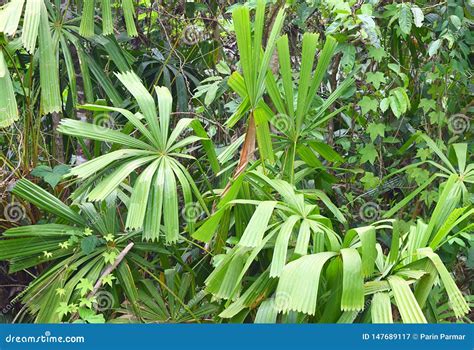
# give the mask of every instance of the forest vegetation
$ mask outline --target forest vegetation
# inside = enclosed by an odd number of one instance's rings
[[[474,178],[473,143],[473,1],[311,0],[188,1],[134,0],[6,0],[0,4],[0,323],[471,323],[474,285],[473,190]]]

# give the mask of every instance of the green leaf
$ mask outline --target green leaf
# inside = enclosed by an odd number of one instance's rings
[[[158,98],[158,103],[159,113],[160,117],[159,120],[161,135],[161,140],[165,140],[168,138],[169,130],[170,118],[172,107],[173,100],[170,92],[167,87],[162,87],[156,86],[155,91]]]
[[[374,88],[378,90],[380,87],[381,83],[385,83],[386,81],[386,79],[383,73],[384,72],[378,72],[372,73],[374,72],[368,72],[366,75],[366,81],[374,86]]]
[[[422,26],[423,25],[424,15],[422,10],[416,5],[412,4],[411,6],[411,10],[413,15],[413,21],[416,27],[418,28]]]
[[[388,55],[384,49],[383,47],[379,47],[379,48],[371,46],[370,48],[369,46],[369,57],[370,57],[376,60],[374,61],[381,62],[383,58],[387,57]]]
[[[49,24],[48,13],[45,5],[43,1],[41,1],[41,5],[39,29],[39,56],[41,95],[42,110],[43,114],[47,114],[61,111],[62,105],[59,80],[59,68],[57,56],[57,49],[52,39]]]
[[[401,4],[398,21],[400,28],[400,29],[404,34],[408,35],[410,34],[413,20],[413,16],[409,5],[408,5],[404,3],[402,4]]]
[[[131,230],[142,229],[147,208],[150,191],[155,172],[160,164],[161,157],[153,162],[141,173],[136,182],[132,193],[128,207],[128,213],[125,227]],[[158,208],[151,208],[152,212],[157,212]]]
[[[416,252],[423,257],[427,257],[431,261],[438,272],[439,276],[441,279],[448,295],[450,301],[450,305],[458,319],[470,312],[470,308],[449,272],[441,260],[439,256],[432,251],[431,248],[421,248]]]
[[[302,255],[306,255],[307,253],[310,239],[311,229],[309,221],[305,219],[301,222],[300,229],[299,229],[297,242],[295,248],[295,254]]]
[[[317,254],[307,255],[300,258],[289,263],[283,268],[277,288],[276,294],[275,298],[279,298],[284,302],[277,302],[276,306],[279,312],[287,313],[290,311],[302,312],[311,315],[315,315],[321,271],[328,260],[337,255],[337,253],[331,252],[323,252]]]
[[[93,124],[71,119],[63,119],[58,129],[61,133],[73,136],[100,141],[121,144],[133,148],[137,148],[147,150],[154,150],[154,148],[148,144],[142,141],[125,134],[119,131]]]
[[[55,310],[56,314],[57,312],[60,318],[61,318],[66,315],[72,312],[73,312],[73,310],[70,305],[69,306],[67,302],[60,302],[58,307]]]
[[[121,82],[134,97],[139,105],[141,111],[144,115],[154,139],[162,147],[164,147],[166,139],[163,139],[157,115],[155,102],[152,96],[145,87],[138,76],[132,71],[121,73],[116,73],[117,77]]]
[[[445,125],[446,119],[446,114],[442,111],[433,111],[429,113],[430,122],[433,124],[443,126],[441,125]]]
[[[274,163],[274,154],[269,126],[268,119],[265,110],[262,108],[256,108],[253,113],[255,124],[256,131],[256,135],[258,146],[259,151],[262,161],[268,160],[270,163]]]
[[[325,159],[330,162],[338,163],[342,163],[345,161],[343,157],[332,148],[332,147],[325,143],[316,141],[310,141],[309,143],[310,147]]]
[[[343,264],[343,289],[341,303],[341,309],[344,311],[359,311],[364,309],[364,282],[362,274],[362,264],[361,259],[357,250],[353,248],[345,248],[340,251],[342,256]]]
[[[262,201],[258,206],[248,224],[239,242],[240,246],[255,248],[261,244],[264,234],[267,230],[268,224],[272,215],[277,202],[273,201]]]
[[[428,51],[429,57],[431,57],[435,55],[438,51],[442,43],[442,41],[441,39],[437,39],[437,40],[430,42],[429,46],[428,47]]]
[[[410,100],[405,89],[402,87],[398,87],[396,88],[391,90],[390,93],[391,98],[395,96],[397,103],[398,101],[397,107],[400,111],[400,115],[406,113],[407,111],[410,107]],[[396,114],[397,118],[398,117],[400,116]],[[394,113],[395,115],[395,110]]]
[[[359,107],[360,105],[362,115],[365,115],[371,111],[372,111],[376,112],[378,107],[378,101],[375,99],[371,98],[367,96],[364,96],[358,103]]]
[[[19,119],[18,111],[12,82],[10,76],[7,63],[4,57],[3,50],[4,49],[0,48],[0,128],[4,128],[9,126]]]
[[[116,277],[111,274],[108,275],[103,277],[102,276],[101,280],[104,286],[105,285],[109,285],[111,288],[113,285],[113,280],[116,280]]]
[[[61,180],[63,176],[69,172],[69,166],[63,164],[55,166],[53,169],[47,166],[41,165],[35,168],[31,173],[31,175],[36,176],[42,178],[47,183],[54,189]]]
[[[458,30],[461,28],[462,24],[462,23],[459,17],[455,15],[450,15],[449,18],[454,27]]]
[[[393,323],[392,309],[391,304],[389,293],[383,292],[379,292],[374,294],[371,305],[371,313],[372,323],[376,324],[379,323],[385,324],[388,323]]]
[[[98,201],[103,200],[115,190],[133,171],[139,167],[144,165],[156,159],[156,156],[149,156],[129,161],[120,166],[113,172],[109,175],[104,178],[99,184],[95,186],[93,190],[89,193],[88,198],[91,201]]]
[[[42,7],[44,3],[42,0],[28,0],[26,2],[24,19],[23,26],[22,41],[23,45],[27,51],[33,55],[36,44],[40,22]]]
[[[259,68],[258,66],[257,74],[258,72],[257,80],[255,102],[258,102],[262,95],[264,90],[265,84],[264,85],[265,80],[269,67],[270,61],[273,55],[275,49],[277,37],[278,37],[282,29],[285,17],[285,11],[282,7],[278,12],[276,16],[267,41],[265,50]],[[253,64],[259,60],[255,59],[260,56],[260,50],[256,47],[260,48],[261,44],[261,38],[257,35],[254,39],[254,60]],[[261,23],[262,28],[261,29],[263,34],[263,13],[265,9],[265,0],[258,0],[258,3],[261,3],[262,18]]]
[[[380,102],[380,109],[383,111],[381,112],[386,112],[388,110],[390,101],[389,98],[383,98]]]
[[[300,71],[300,77],[298,83],[298,97],[296,113],[296,119],[295,123],[297,132],[300,129],[304,118],[304,114],[306,111],[306,107],[309,101],[307,102],[308,98],[308,94],[311,84],[311,73],[313,69],[313,64],[319,35],[311,33],[305,33],[303,37],[302,52],[302,59]]]
[[[81,278],[75,289],[79,289],[80,291],[81,296],[85,296],[88,292],[93,290],[93,285],[91,281],[89,279],[85,278]]]
[[[110,164],[120,159],[122,160],[133,157],[152,155],[154,152],[139,150],[126,149],[124,150],[119,150],[111,152],[93,159],[76,167],[71,169],[70,172],[64,177],[74,176],[78,176],[78,178],[84,179],[89,177],[106,167]]]
[[[117,251],[115,250],[109,250],[111,251],[107,251],[103,252],[102,257],[103,255],[104,261],[105,263],[112,264],[114,263],[117,257]]]
[[[79,32],[80,35],[86,37],[92,37],[94,34],[94,0],[84,0],[83,2],[82,13]]]
[[[241,64],[246,88],[248,95],[253,97],[255,93],[255,76],[254,71],[256,62],[253,62],[252,53],[252,45],[250,23],[250,15],[248,7],[242,5],[233,11],[232,15],[240,57]],[[256,101],[252,101],[253,104]]]
[[[81,248],[83,253],[87,255],[91,254],[95,249],[99,243],[99,239],[95,236],[93,235],[82,239],[81,244]]]
[[[275,301],[274,299],[270,299],[262,302],[259,307],[257,313],[255,317],[254,323],[257,324],[261,323],[265,324],[272,323],[276,323],[278,313],[275,307]]]
[[[371,141],[374,142],[378,135],[379,136],[383,138],[385,135],[385,124],[381,123],[375,123],[373,122],[369,124],[367,128],[367,131],[370,135]]]
[[[282,224],[275,243],[275,247],[273,253],[270,271],[270,277],[276,277],[280,276],[285,264],[287,259],[287,255],[289,240],[294,227],[300,218],[300,217],[296,215],[292,215]]]
[[[436,101],[432,99],[422,98],[419,103],[418,107],[423,109],[423,111],[425,114],[429,112],[431,110],[435,110],[436,108]]]
[[[330,63],[338,44],[337,40],[332,36],[327,36],[324,46],[319,56],[317,64],[311,84],[308,95],[310,99],[307,104],[305,113],[309,113],[308,112],[312,106],[312,104],[315,100],[313,97],[315,94],[325,76]],[[345,91],[345,87],[351,84],[351,79],[347,78],[344,82],[342,82],[336,90],[332,93],[333,97],[328,98],[328,105],[331,105],[334,100],[341,95]]]
[[[402,319],[404,323],[427,323],[426,319],[416,299],[411,290],[408,282],[398,276],[389,276],[388,281],[393,292],[396,304],[399,311]]]
[[[38,207],[46,211],[56,215],[68,221],[83,225],[85,221],[81,216],[69,207],[40,187],[26,179],[20,179],[16,184],[12,191],[16,195],[28,201]]]
[[[91,324],[100,324],[105,323],[105,319],[103,315],[104,314],[95,314],[94,310],[84,307],[80,307],[78,311],[81,318],[84,321]]]
[[[373,165],[378,155],[377,150],[376,150],[374,145],[372,144],[367,144],[366,146],[360,149],[359,148],[359,153],[361,156],[361,163],[369,162]]]
[[[138,36],[138,33],[135,24],[135,11],[134,7],[133,0],[122,0],[122,8],[125,20],[126,28],[127,28],[127,32],[130,37],[134,37]]]
[[[364,189],[367,190],[375,188],[379,185],[380,185],[380,178],[376,176],[371,172],[365,172],[364,176],[359,180],[364,184]]]
[[[289,50],[288,36],[283,34],[277,42],[277,47],[279,59],[281,76],[283,85],[285,100],[286,104],[286,110],[291,118],[293,118],[295,109],[294,104],[294,89],[292,77],[291,60]],[[272,99],[276,105],[282,105],[282,103],[278,103],[280,95],[279,91],[275,94],[278,98],[272,98]],[[279,113],[284,113],[285,107],[280,107]],[[273,78],[273,74],[268,74],[268,76]],[[271,89],[268,89],[270,94]]]
[[[389,100],[390,106],[392,111],[397,118],[399,118],[402,114],[402,106],[401,106],[399,101],[396,96],[392,95],[390,95]]]
[[[471,217],[474,212],[474,208],[466,212],[467,207],[463,208],[457,208],[452,211],[442,225],[436,234],[435,234],[430,243],[430,247],[435,250],[455,227],[465,220]]]
[[[113,34],[113,24],[112,11],[111,0],[101,0],[102,22],[102,34],[105,35]]]
[[[165,179],[164,171],[163,167],[159,167],[158,170],[154,176],[151,189],[148,201],[147,211],[150,212],[153,210],[155,211],[155,215],[146,215],[145,218],[143,233],[143,239],[146,240],[159,241],[162,218],[163,194],[164,183]]]
[[[17,30],[21,16],[25,0],[13,0],[8,3],[4,5],[0,10],[0,33],[4,33],[10,36],[13,36]],[[28,23],[27,21],[23,23]],[[26,25],[23,26],[26,27]]]
[[[179,237],[179,220],[178,216],[179,212],[176,180],[168,159],[164,158],[160,166],[163,167],[164,175],[163,204],[163,212],[166,240],[167,243],[173,243],[177,241]]]

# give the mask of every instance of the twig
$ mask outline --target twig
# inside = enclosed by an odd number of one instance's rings
[[[135,243],[131,242],[122,250],[115,260],[113,264],[108,266],[103,272],[95,284],[93,289],[89,294],[87,298],[90,298],[95,295],[102,285],[102,280],[108,275],[113,272],[131,249],[134,245],[134,244]]]

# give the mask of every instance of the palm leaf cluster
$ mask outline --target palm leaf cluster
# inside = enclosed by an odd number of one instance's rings
[[[228,300],[227,307],[219,316],[232,319],[244,310],[250,311],[264,294],[270,300],[258,306],[257,318],[264,322],[275,322],[279,313],[284,317],[309,317],[320,322],[352,322],[358,317],[367,317],[374,323],[393,323],[392,304],[397,307],[403,322],[410,323],[427,322],[422,310],[428,296],[438,280],[443,284],[455,316],[461,319],[470,311],[468,304],[436,252],[440,242],[445,240],[452,229],[470,218],[474,211],[464,208],[451,212],[446,222],[441,216],[434,216],[427,224],[420,220],[405,232],[393,224],[394,220],[385,219],[368,226],[351,229],[342,235],[334,230],[330,219],[318,214],[319,207],[301,193],[296,193],[289,184],[281,180],[271,180],[261,175],[256,176],[277,190],[275,194],[284,201],[234,200],[227,205],[251,204],[257,206],[246,229],[236,245],[220,259],[216,268],[206,281],[208,291],[216,297]],[[242,293],[243,282],[253,263],[264,258],[266,249],[271,251],[271,260],[265,273],[260,276]],[[442,212],[451,206],[451,202],[445,199],[452,196],[460,182],[454,175],[448,179],[434,212]],[[389,252],[385,253],[376,235],[388,230],[393,236]],[[201,229],[208,230],[211,226],[204,224],[195,234],[200,238]],[[268,310],[270,302],[272,310]],[[430,227],[436,228],[433,232]]]
[[[45,178],[60,160],[53,159],[46,176],[33,181],[31,169],[44,159],[38,155],[19,169],[11,165],[12,151],[0,157],[20,179],[7,185],[13,189],[4,196],[27,207],[19,221],[10,222],[0,238],[0,261],[9,261],[9,273],[26,271],[32,282],[16,297],[24,304],[15,321],[30,314],[33,322],[89,322],[108,321],[117,323],[138,322],[195,322],[318,323],[414,323],[466,321],[473,301],[455,276],[444,255],[454,242],[472,241],[472,185],[474,181],[474,166],[470,161],[469,144],[454,140],[448,148],[421,132],[414,132],[397,151],[400,157],[418,147],[424,160],[407,164],[405,160],[395,163],[396,168],[381,180],[353,163],[353,145],[334,145],[325,134],[335,117],[341,117],[346,126],[338,132],[355,138],[360,129],[368,127],[366,118],[355,114],[345,95],[360,94],[359,71],[350,65],[350,46],[345,43],[346,32],[303,33],[300,45],[293,46],[291,32],[281,35],[291,4],[274,3],[272,15],[266,16],[267,2],[262,0],[232,7],[233,34],[226,34],[238,47],[239,61],[231,68],[224,60],[214,69],[206,62],[219,51],[211,47],[206,55],[195,52],[212,43],[198,43],[181,50],[167,35],[157,44],[157,30],[141,35],[135,21],[146,19],[152,28],[155,10],[137,16],[134,1],[86,0],[60,6],[44,0],[13,0],[0,8],[0,129],[21,123],[43,143],[66,142],[62,167],[71,170],[53,185]],[[352,195],[352,188],[331,186],[347,175],[351,185],[358,174],[365,171],[364,181],[379,183],[413,170],[430,174],[404,197],[389,204],[379,220],[354,219],[345,203]],[[405,207],[427,194],[435,196],[433,210],[429,205],[406,222],[397,218]],[[412,110],[404,86],[385,91],[377,89],[377,94],[405,100],[405,105],[392,107],[396,119]],[[383,153],[385,125],[370,123],[373,151]],[[203,106],[189,112],[188,92],[196,85],[195,103],[206,93]],[[111,305],[98,312],[96,296],[99,290],[111,296]],[[153,45],[151,53],[122,49],[141,40]],[[48,123],[49,113],[55,121],[44,135],[30,130]],[[123,14],[125,32],[118,36],[116,10]],[[186,71],[194,60],[202,60],[204,72]],[[408,86],[408,77],[392,64],[391,68]],[[231,96],[225,105],[213,106],[225,95]],[[226,14],[215,22],[227,28]],[[51,185],[50,193],[39,185],[41,180]],[[27,73],[21,84],[18,66]],[[381,65],[376,52],[372,67]],[[197,76],[206,76],[199,87]],[[349,167],[338,168],[348,160]]]
[[[180,118],[172,131],[170,130],[172,103],[172,98],[168,89],[163,87],[155,87],[158,100],[159,119],[153,98],[142,84],[136,74],[128,72],[116,75],[136,99],[141,111],[134,114],[125,109],[95,105],[87,105],[83,108],[99,111],[114,111],[122,114],[141,135],[138,139],[119,131],[93,124],[70,120],[63,120],[59,129],[64,134],[121,145],[123,148],[96,158],[73,169],[68,175],[90,180],[77,190],[77,194],[92,201],[101,201],[117,189],[126,178],[140,167],[145,167],[134,184],[128,206],[129,210],[125,227],[130,230],[142,230],[144,240],[159,240],[161,230],[165,232],[166,240],[169,243],[178,241],[180,229],[179,218],[178,182],[182,190],[185,207],[194,205],[194,197],[203,208],[207,208],[198,189],[189,173],[179,160],[194,158],[182,151],[194,142],[201,141],[207,153],[213,169],[218,170],[219,166],[211,143],[198,119]],[[189,126],[194,129],[196,136],[179,137]],[[192,231],[193,218],[185,215]],[[100,181],[91,188],[91,184],[96,180]]]
[[[107,265],[106,255],[116,256],[137,234],[122,234],[116,211],[116,194],[113,193],[96,206],[90,203],[85,203],[76,207],[69,207],[38,186],[23,178],[16,185],[12,193],[53,215],[53,221],[49,223],[29,225],[10,229],[3,233],[4,239],[0,241],[0,260],[10,260],[10,273],[27,269],[40,264],[54,262],[18,296],[35,317],[35,323],[51,323],[60,322],[64,315],[57,311],[61,304],[79,304],[81,297],[78,286],[83,279],[94,283],[101,278],[101,273]],[[135,268],[144,264],[138,253],[146,247],[138,243],[114,272],[131,306],[138,313],[138,300],[135,282],[131,272]],[[119,306],[119,299],[116,305],[109,305],[110,310]],[[151,251],[156,250],[150,246]]]

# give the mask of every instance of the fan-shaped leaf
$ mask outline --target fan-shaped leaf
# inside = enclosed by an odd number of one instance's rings
[[[391,276],[387,278],[393,292],[396,303],[402,319],[404,323],[427,323],[426,319],[416,299],[411,290],[408,282],[398,276]]]
[[[388,293],[382,292],[378,292],[380,293],[375,293],[372,299],[371,309],[371,313],[372,323],[393,323],[392,311],[390,297]]]
[[[18,120],[18,114],[17,105],[13,88],[12,82],[10,77],[6,60],[5,60],[2,48],[0,48],[0,128],[4,128],[9,126]]]
[[[344,311],[361,311],[364,307],[364,283],[362,275],[362,264],[360,256],[356,249],[352,248],[341,249],[343,264],[343,289],[341,303],[341,309]]]
[[[256,247],[262,242],[263,236],[267,229],[269,221],[271,217],[277,202],[273,201],[264,201],[259,204],[251,218],[239,242],[239,245],[247,247]]]
[[[328,260],[337,255],[337,253],[329,252],[323,252],[316,254],[304,256],[296,260],[291,262],[284,267],[281,274],[276,293],[276,298],[280,298],[283,302],[276,303],[278,311],[285,313],[292,311],[302,312],[308,314],[315,315],[316,309],[321,271]]]

